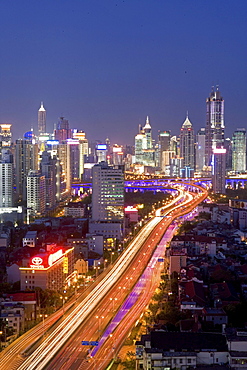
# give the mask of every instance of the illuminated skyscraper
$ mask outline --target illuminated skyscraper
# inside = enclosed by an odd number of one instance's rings
[[[38,111],[38,134],[41,134],[46,133],[46,111],[43,105],[43,102],[41,102],[41,105]]]
[[[32,143],[32,139],[17,139],[15,147],[16,181],[16,190],[17,196],[19,200],[26,200],[27,192],[26,193],[27,180],[27,176],[30,170],[38,170],[38,143]]]
[[[11,146],[11,141],[12,137],[11,128],[12,125],[7,123],[3,123],[1,124],[0,125],[0,147],[3,148],[10,148]]]
[[[158,137],[158,167],[161,168],[162,166],[162,162],[163,152],[171,151],[170,150],[170,131],[160,131]]]
[[[155,162],[154,161],[154,152],[152,138],[152,131],[148,116],[147,116],[145,125],[142,129],[141,126],[139,132],[135,137],[135,163],[141,164],[147,166],[154,166]]]
[[[38,171],[29,171],[29,173],[27,177],[27,211],[28,215],[39,216],[43,215],[45,211],[46,202],[45,187],[45,176],[41,175]]]
[[[196,171],[197,171],[201,172],[203,169],[205,165],[205,128],[201,128],[197,133],[196,138]]]
[[[213,166],[213,152],[216,147],[218,149],[224,147],[224,101],[217,86],[215,91],[213,86],[211,93],[209,97],[206,101],[206,127],[205,150],[205,166]]]
[[[192,169],[190,170],[194,170],[194,165],[195,163],[194,158],[195,146],[194,135],[194,131],[191,123],[187,114],[187,116],[181,128],[180,133],[180,155],[182,159],[182,167],[184,168],[186,167]]]
[[[96,233],[102,235],[106,238],[111,238],[120,240],[122,238],[124,217],[124,179],[123,166],[109,166],[106,162],[102,162],[94,166],[92,170],[92,221],[89,225],[89,233]]]
[[[13,156],[9,149],[2,149],[2,159],[0,163],[0,195],[1,193],[0,200],[0,207],[13,207]]]
[[[232,139],[232,167],[233,171],[238,172],[245,172],[246,170],[246,130],[243,128],[234,131]]]

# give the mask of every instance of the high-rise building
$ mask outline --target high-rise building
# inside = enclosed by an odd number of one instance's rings
[[[231,171],[232,169],[232,140],[230,138],[226,138],[224,143],[224,147],[226,150],[226,171]]]
[[[41,174],[45,177],[45,185],[46,205],[46,209],[53,209],[56,203],[57,185],[57,159],[55,156],[52,158],[50,153],[46,151],[45,150],[42,154],[41,158],[40,167]]]
[[[10,148],[11,146],[11,141],[12,137],[11,128],[12,125],[8,123],[4,123],[0,124],[0,148]]]
[[[41,105],[38,111],[38,135],[46,133],[46,111],[43,105],[43,102],[41,102]]]
[[[194,170],[194,163],[195,165],[194,157],[195,147],[194,132],[192,124],[189,119],[187,114],[187,116],[181,128],[180,133],[180,155],[182,159],[182,167],[184,168],[186,167],[190,169],[190,170]]]
[[[224,148],[215,148],[213,150],[214,166],[214,170],[212,178],[213,190],[215,193],[219,193],[224,194],[225,192],[225,182],[226,162],[226,149]]]
[[[58,140],[60,142],[64,141],[68,139],[72,138],[72,131],[69,127],[69,121],[63,117],[60,117],[58,122],[57,127],[54,132],[55,141],[56,140]]]
[[[0,207],[13,207],[13,156],[9,149],[2,149],[2,158],[0,164],[0,195],[1,193],[0,200]]]
[[[201,128],[197,133],[196,138],[196,165],[195,167],[197,172],[202,172],[205,165],[205,128]]]
[[[154,157],[154,153],[152,137],[152,129],[149,121],[149,117],[147,116],[145,125],[142,129],[141,126],[139,132],[135,137],[135,163],[144,165],[145,166],[154,166],[155,164]]]
[[[236,172],[245,172],[246,170],[246,131],[244,128],[240,128],[235,131],[234,131],[232,139],[232,170]]]
[[[109,166],[106,162],[102,162],[96,165],[92,169],[92,222],[89,228],[90,233],[97,233],[107,238],[122,239],[124,216],[124,179],[123,166]]]
[[[26,200],[27,192],[26,193],[27,180],[27,176],[30,170],[38,170],[38,153],[39,151],[37,143],[32,143],[32,139],[17,139],[15,147],[15,168],[16,192],[18,200]]]
[[[81,180],[83,179],[84,169],[84,160],[85,156],[88,156],[89,149],[88,146],[88,140],[86,139],[86,135],[84,131],[80,131],[76,130],[73,134],[73,138],[78,140],[79,142],[79,179]]]
[[[122,166],[110,166],[103,162],[98,164],[93,167],[93,181],[92,185],[93,189],[92,202],[92,221],[122,221],[124,214],[124,179],[123,170]]]
[[[116,144],[114,144],[112,150],[113,151],[112,154],[112,161],[113,165],[123,165],[123,147]]]
[[[206,127],[205,150],[205,166],[213,166],[213,150],[216,148],[220,148],[224,147],[224,101],[217,86],[215,91],[213,86],[211,93],[209,97],[206,101]]]
[[[162,164],[162,160],[163,152],[165,151],[169,151],[170,149],[170,140],[171,136],[170,135],[170,131],[160,131],[158,137],[158,153],[159,151],[158,158],[158,167],[161,168]]]
[[[40,216],[44,214],[45,210],[45,202],[46,198],[45,193],[45,176],[40,174],[39,171],[29,171],[29,173],[27,177],[27,211],[28,215],[36,216]]]

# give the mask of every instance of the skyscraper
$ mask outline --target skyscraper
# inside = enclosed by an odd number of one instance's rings
[[[46,205],[46,209],[53,209],[56,203],[57,185],[57,159],[55,155],[52,159],[50,152],[44,151],[42,154],[41,158],[40,167],[41,174],[45,177],[45,185]]]
[[[239,128],[233,133],[232,142],[232,167],[233,171],[238,172],[245,172],[246,170],[246,130],[243,128],[239,129]]]
[[[16,188],[17,198],[20,200],[26,200],[27,193],[26,192],[27,180],[27,176],[30,170],[38,170],[38,143],[32,143],[32,139],[17,139],[15,147],[15,159],[16,169],[15,167],[16,175]]]
[[[135,163],[141,164],[147,166],[154,166],[154,152],[152,138],[152,129],[149,121],[149,117],[147,116],[145,125],[142,129],[141,126],[139,132],[135,137]]]
[[[10,148],[11,146],[11,141],[12,137],[11,128],[12,125],[7,123],[4,123],[0,124],[0,148]]]
[[[106,162],[102,162],[93,167],[92,175],[92,221],[89,225],[89,229],[90,233],[95,233],[102,235],[106,238],[121,239],[123,234],[124,210],[124,181],[123,166],[109,166]]]
[[[2,158],[0,164],[0,192],[1,196],[0,197],[0,207],[13,207],[13,156],[9,149],[2,149]]]
[[[170,131],[160,131],[158,137],[158,153],[159,151],[158,158],[158,167],[161,168],[162,166],[162,160],[163,152],[165,151],[169,151],[170,149]]]
[[[224,145],[224,101],[217,86],[215,91],[213,86],[210,96],[206,100],[206,127],[205,150],[205,166],[213,166],[213,150],[216,148],[222,148]]]
[[[92,221],[123,221],[124,211],[123,207],[124,205],[124,187],[123,166],[110,166],[106,163],[102,162],[93,167],[93,179],[92,212]]]
[[[195,162],[194,157],[195,145],[194,134],[194,130],[192,124],[189,119],[187,114],[187,116],[181,128],[180,133],[180,155],[182,159],[182,167],[184,168],[186,167],[192,170],[194,170],[194,166]]]
[[[41,175],[38,171],[29,171],[29,173],[27,177],[27,212],[29,217],[29,215],[36,216],[40,216],[44,214],[45,210],[46,197],[45,196],[45,176]]]
[[[72,131],[69,127],[69,121],[63,117],[60,117],[58,122],[56,130],[55,129],[54,134],[55,140],[57,140],[60,142],[61,142],[70,138],[72,138]]]
[[[196,171],[200,171],[199,172],[203,171],[203,169],[205,165],[205,128],[201,128],[197,133],[196,138]]]
[[[46,133],[46,111],[43,105],[43,102],[41,102],[41,105],[38,111],[38,134],[41,134]]]

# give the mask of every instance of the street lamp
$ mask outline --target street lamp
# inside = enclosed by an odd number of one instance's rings
[[[114,298],[113,299],[111,296],[110,301],[112,301],[113,305],[112,310],[114,313],[114,302],[118,300],[117,299],[116,297]]]
[[[104,261],[104,270],[105,270],[108,260],[106,258]]]
[[[60,299],[62,300],[63,312],[63,316],[64,314],[64,304],[68,298],[67,296],[63,297],[65,296],[60,296]]]
[[[111,265],[112,263],[113,255],[116,253],[112,252],[111,253]]]
[[[39,315],[41,319],[42,317],[43,322],[42,326],[43,330],[43,336],[44,334],[44,321],[46,317],[47,319],[48,315],[46,314],[41,314]]]
[[[97,320],[98,318],[98,331],[100,334],[101,329],[100,331],[100,319],[104,319],[104,316],[99,316],[97,316],[99,315],[95,316]]]

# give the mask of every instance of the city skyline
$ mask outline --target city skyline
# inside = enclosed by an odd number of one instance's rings
[[[104,140],[108,135],[112,143],[133,144],[139,124],[143,125],[146,115],[150,116],[154,139],[158,137],[158,131],[170,130],[177,135],[188,111],[191,121],[196,132],[206,124],[205,99],[209,95],[212,85],[218,85],[226,104],[225,119],[226,137],[231,136],[235,129],[246,126],[245,98],[247,94],[245,61],[247,52],[243,46],[246,40],[246,27],[245,17],[247,10],[247,4],[243,1],[234,4],[219,2],[209,2],[206,8],[197,3],[177,1],[169,3],[142,1],[126,2],[122,1],[92,2],[60,2],[59,7],[45,0],[42,7],[34,3],[24,6],[17,1],[0,5],[2,17],[2,33],[0,39],[0,46],[3,51],[0,63],[1,68],[0,103],[0,122],[12,123],[13,139],[21,138],[23,133],[37,127],[37,112],[43,100],[47,115],[47,131],[51,132],[59,117],[63,116],[70,121],[70,127],[75,127],[86,132],[89,140],[97,139]]]

